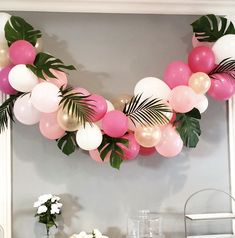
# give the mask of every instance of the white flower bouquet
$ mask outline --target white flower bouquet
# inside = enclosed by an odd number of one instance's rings
[[[39,217],[39,223],[45,224],[46,228],[47,236],[49,236],[49,232],[50,228],[54,226],[57,227],[57,225],[55,221],[57,217],[57,215],[61,215],[61,211],[62,203],[58,202],[60,201],[60,197],[49,194],[43,194],[45,195],[41,195],[38,199],[39,200],[35,202],[33,206],[36,208],[37,208],[37,213],[36,211],[35,217]]]
[[[106,236],[102,235],[102,234],[98,229],[94,229],[91,234],[87,234],[87,233],[83,231],[78,234],[74,234],[69,238],[109,238]]]

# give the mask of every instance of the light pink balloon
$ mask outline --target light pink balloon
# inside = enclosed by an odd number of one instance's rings
[[[33,106],[31,102],[30,95],[31,94],[27,94],[23,96],[18,98],[15,102],[13,112],[14,110],[14,114],[17,120],[26,125],[31,125],[35,124],[39,122],[41,113],[35,108]]]
[[[235,92],[235,82],[233,78],[227,74],[215,74],[214,76],[213,74],[213,79],[211,79],[211,86],[207,93],[214,99],[217,100],[227,100],[233,96]]]
[[[65,132],[62,128],[61,129],[59,125],[57,122],[57,112],[52,112],[54,113],[42,113],[41,116],[39,124],[40,133],[41,132],[43,136],[51,140],[54,140],[59,138],[63,136]]]
[[[90,94],[90,92],[83,88],[79,87],[75,87],[74,90],[76,92],[83,94],[83,96],[89,96]]]
[[[188,65],[181,61],[174,61],[168,65],[164,73],[164,80],[165,82],[171,89],[177,86],[182,85],[188,85],[188,80],[192,73]]]
[[[167,125],[167,126],[163,128],[162,133],[161,142],[156,145],[156,149],[158,153],[165,157],[173,157],[179,154],[181,151],[183,147],[183,142],[180,136],[176,130],[171,126],[173,125]]]
[[[112,152],[108,152],[108,153],[105,158],[104,161],[101,159],[99,151],[96,149],[94,150],[90,150],[89,153],[90,157],[95,161],[99,163],[103,163],[109,161],[111,153]]]
[[[64,89],[67,85],[68,83],[68,81],[66,73],[63,72],[58,70],[50,69],[50,72],[57,78],[51,78],[46,75],[45,76],[46,81],[47,81],[55,85],[59,88],[61,88],[63,85]],[[39,78],[40,82],[45,82],[45,80],[44,79],[40,79]]]
[[[193,72],[200,72],[209,73],[215,66],[215,56],[211,48],[204,46],[200,46],[195,48],[189,53],[188,60],[188,64],[192,71]]]
[[[60,100],[59,95],[59,88],[53,84],[48,82],[43,82],[38,84],[33,88],[31,96],[31,101],[34,107],[38,110],[45,113],[50,113],[54,112],[58,110]]]
[[[154,154],[155,152],[156,154],[156,148],[154,147],[147,147],[149,148],[141,146],[140,147],[139,154],[143,156],[149,156]]]
[[[194,33],[192,37],[192,42],[193,48],[195,48],[199,46],[205,46],[211,48],[213,48],[211,47],[215,44],[212,42],[202,42],[198,41]]]
[[[177,112],[184,113],[189,111],[193,109],[197,102],[197,96],[195,92],[190,87],[186,86],[177,86],[179,87],[175,87],[171,92],[169,98],[169,103],[170,105],[176,113]]]
[[[123,159],[126,160],[132,160],[136,158],[139,153],[140,147],[140,146],[137,142],[135,138],[133,133],[131,132],[127,133],[129,134],[123,136],[122,138],[127,139],[128,141],[128,147],[127,147],[124,145],[120,143],[117,144],[120,146],[124,153],[124,155]]]
[[[9,48],[9,56],[11,61],[14,65],[21,64],[33,64],[34,61],[36,57],[36,50],[34,46],[33,48],[33,45],[27,41],[23,40],[19,40],[12,43],[12,44]]]
[[[102,128],[105,134],[109,135],[111,137],[118,138],[116,137],[121,137],[127,132],[128,128],[128,120],[125,114],[120,111],[116,110],[114,110],[107,113],[106,114],[103,118],[102,121]]]
[[[92,122],[94,122],[98,121],[102,118],[103,118],[107,111],[107,103],[104,97],[101,96],[96,94],[93,94],[88,97],[87,98],[89,104],[94,106],[91,106],[91,107],[94,111],[94,115],[92,117]]]

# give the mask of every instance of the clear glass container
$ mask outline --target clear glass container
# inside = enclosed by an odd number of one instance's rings
[[[140,210],[137,215],[128,218],[127,237],[130,238],[160,238],[164,237],[162,233],[161,217],[158,214],[152,213],[148,210]]]
[[[0,238],[4,238],[4,230],[2,226],[0,224]]]

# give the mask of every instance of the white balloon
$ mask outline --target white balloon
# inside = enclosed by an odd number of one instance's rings
[[[76,141],[79,147],[84,150],[93,150],[98,148],[102,141],[102,133],[100,129],[97,125],[93,124],[86,123],[84,128],[84,126],[82,126],[80,127],[76,134]]]
[[[37,76],[28,68],[24,64],[20,64],[15,66],[14,66],[9,73],[9,82],[12,87],[18,91],[23,92],[30,92],[38,83],[39,82]]]
[[[207,110],[208,106],[208,100],[206,96],[204,95],[199,95],[198,98],[198,102],[196,106],[194,107],[198,109],[201,114],[205,112]]]
[[[215,59],[215,63],[218,64],[223,60],[227,58],[235,59],[235,35],[233,34],[228,34],[218,39],[215,43],[212,48],[213,53],[214,51]]]
[[[31,125],[35,124],[39,122],[41,113],[35,108],[33,106],[31,102],[30,94],[27,94],[23,96],[18,98],[15,102],[13,112],[14,110],[14,114],[17,120],[26,125]]]
[[[41,112],[47,113],[51,113],[56,111],[57,110],[58,110],[60,100],[59,95],[59,88],[55,85],[51,83],[47,82],[43,82],[38,84],[33,88],[31,95],[31,101],[34,107]]]
[[[115,110],[114,105],[108,100],[106,100],[107,106],[107,112]]]
[[[168,85],[163,81],[157,78],[153,77],[146,77],[148,78],[144,78],[137,83],[134,90],[134,95],[142,94],[142,98],[147,98],[149,97],[161,99],[168,99],[170,92],[171,91]]]
[[[5,30],[4,32],[5,25],[9,19],[10,19],[11,15],[7,13],[0,13],[0,42],[4,42],[6,41],[5,36]]]

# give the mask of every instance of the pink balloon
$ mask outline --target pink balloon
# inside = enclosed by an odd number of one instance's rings
[[[98,121],[102,118],[103,118],[107,111],[107,103],[104,97],[103,97],[99,95],[93,94],[88,97],[87,98],[89,104],[94,105],[91,107],[94,111],[94,115],[92,117],[92,122],[94,122]]]
[[[51,78],[46,75],[45,76],[46,81],[47,81],[55,85],[59,88],[64,87],[66,87],[68,83],[68,81],[66,73],[63,72],[58,70],[50,69],[50,72],[57,78]],[[40,79],[40,82],[45,82],[45,80],[44,79]]]
[[[156,145],[156,149],[158,153],[165,157],[173,157],[179,154],[181,151],[183,147],[183,142],[180,136],[176,130],[171,126],[173,125],[167,125],[167,126],[163,128],[162,133],[161,142]]]
[[[108,136],[116,138],[121,137],[127,132],[128,128],[128,119],[125,114],[120,111],[116,110],[114,110],[109,112],[103,117],[102,122],[102,128],[105,134],[110,135]]]
[[[111,151],[110,153],[109,151],[104,160],[104,161],[101,159],[99,151],[96,149],[94,150],[90,150],[89,153],[90,157],[95,161],[99,163],[103,163],[109,161],[110,155],[111,155]]]
[[[213,74],[213,79],[211,79],[211,86],[207,93],[214,99],[217,100],[227,100],[233,96],[235,92],[235,83],[233,78],[227,74],[215,74],[214,76]]]
[[[181,61],[175,61],[171,63],[167,66],[167,67],[164,74],[164,80],[166,83],[171,89],[177,86],[182,85],[188,85],[188,80],[192,73],[188,65]]]
[[[155,147],[151,147],[147,148],[147,147],[140,146],[139,154],[143,156],[149,156],[155,153],[156,152],[156,148]]]
[[[79,87],[74,88],[74,91],[82,94],[84,95],[82,96],[89,96],[90,95],[89,91],[86,90],[86,89]]]
[[[45,113],[50,113],[54,112],[58,110],[60,100],[59,95],[59,88],[53,84],[48,82],[43,82],[38,84],[33,88],[31,96],[31,100],[34,107],[38,110]]]
[[[8,76],[10,71],[14,66],[12,65],[10,66],[8,66],[0,70],[0,89],[3,93],[11,95],[13,95],[17,93],[17,91],[10,85]]]
[[[59,125],[57,122],[57,112],[52,112],[54,113],[42,113],[41,116],[39,124],[40,133],[41,132],[43,136],[51,140],[54,140],[59,138],[63,136],[65,132],[62,128],[61,129]]]
[[[173,110],[177,112],[184,113],[189,111],[193,109],[196,104],[197,100],[197,96],[195,92],[190,87],[186,86],[176,86],[171,92],[169,98],[169,103]]]
[[[9,48],[9,56],[11,61],[14,65],[21,64],[33,64],[34,61],[36,57],[36,50],[34,46],[33,48],[33,45],[27,41],[23,40],[17,40],[19,41],[15,41]]]
[[[188,62],[189,66],[193,72],[200,72],[209,73],[215,66],[215,57],[213,52],[211,48],[204,46],[200,46],[195,48],[189,53],[188,60]]]
[[[212,48],[212,47],[214,43],[212,42],[202,42],[198,41],[194,33],[192,37],[192,42],[193,48],[195,48],[199,46],[205,46],[211,48]]]
[[[18,98],[15,102],[13,112],[14,110],[14,114],[17,120],[26,125],[31,125],[35,124],[39,122],[41,113],[35,108],[33,106],[31,102],[30,95],[31,94],[27,94],[23,96]]]
[[[128,141],[128,147],[127,147],[124,145],[120,143],[117,144],[120,146],[124,153],[124,155],[123,159],[126,160],[132,160],[136,158],[139,153],[140,147],[140,146],[137,142],[135,138],[133,133],[131,132],[127,133],[129,134],[123,136],[122,138],[127,139]]]

